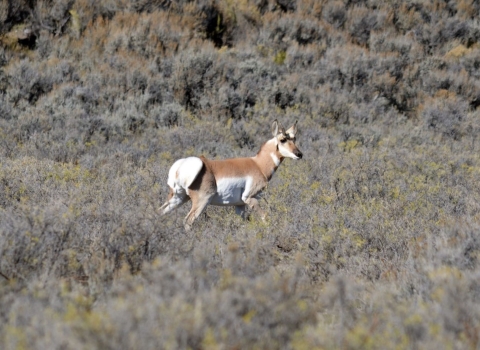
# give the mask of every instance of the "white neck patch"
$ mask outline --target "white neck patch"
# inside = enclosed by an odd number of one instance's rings
[[[277,165],[277,168],[280,164],[280,160],[273,152],[271,153],[270,154],[270,155],[276,167]]]

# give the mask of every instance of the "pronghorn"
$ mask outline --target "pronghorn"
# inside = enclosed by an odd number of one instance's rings
[[[285,157],[297,160],[302,158],[302,153],[295,144],[295,136],[297,132],[297,122],[285,131],[275,119],[272,125],[273,138],[263,144],[256,156],[247,158],[234,158],[222,160],[209,160],[202,156],[198,157],[190,157],[177,160],[172,166],[169,171],[167,183],[170,189],[167,201],[159,209],[162,215],[166,214],[189,200],[192,200],[192,207],[184,220],[185,230],[189,230],[193,222],[202,212],[208,204],[220,206],[235,206],[237,214],[244,216],[245,212],[245,206],[258,209],[258,200],[261,193]]]

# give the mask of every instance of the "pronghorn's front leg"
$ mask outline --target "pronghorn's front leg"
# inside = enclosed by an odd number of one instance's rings
[[[253,197],[251,197],[244,200],[244,201],[251,209],[255,209],[259,207],[259,203],[257,199]]]
[[[258,212],[262,220],[265,221],[266,217],[266,212],[260,207],[258,199],[254,197],[250,197],[243,201],[248,205],[249,208]]]
[[[263,220],[265,220],[266,214],[260,207],[257,197],[261,192],[262,189],[266,186],[267,182],[263,183],[262,182],[254,184],[252,177],[248,177],[246,182],[244,190],[242,194],[242,200],[249,208],[258,212]]]
[[[242,219],[245,219],[246,205],[237,205],[236,207],[235,205],[235,210],[236,214],[242,217]]]

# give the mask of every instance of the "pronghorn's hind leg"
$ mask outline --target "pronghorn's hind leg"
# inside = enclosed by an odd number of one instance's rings
[[[192,202],[192,207],[184,220],[185,231],[189,231],[195,219],[199,217],[206,207],[210,202],[212,198],[216,193],[217,188],[215,179],[212,173],[208,167],[204,166],[193,183],[188,189],[189,196]]]
[[[160,212],[161,210],[161,215],[164,215],[170,212],[186,202],[190,199],[186,194],[176,193],[174,192],[172,188],[170,188],[170,191],[167,200],[159,209]]]
[[[187,215],[184,220],[184,226],[186,231],[189,231],[195,219],[199,217],[209,203],[211,198],[212,197],[202,197],[204,198],[192,200],[192,207],[190,211]]]

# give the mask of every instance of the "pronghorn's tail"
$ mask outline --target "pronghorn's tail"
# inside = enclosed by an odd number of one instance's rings
[[[193,183],[203,167],[203,163],[201,159],[197,157],[187,157],[189,158],[180,159],[175,162],[172,166],[169,171],[168,179],[167,183],[174,191],[183,189],[185,192],[191,185]]]

